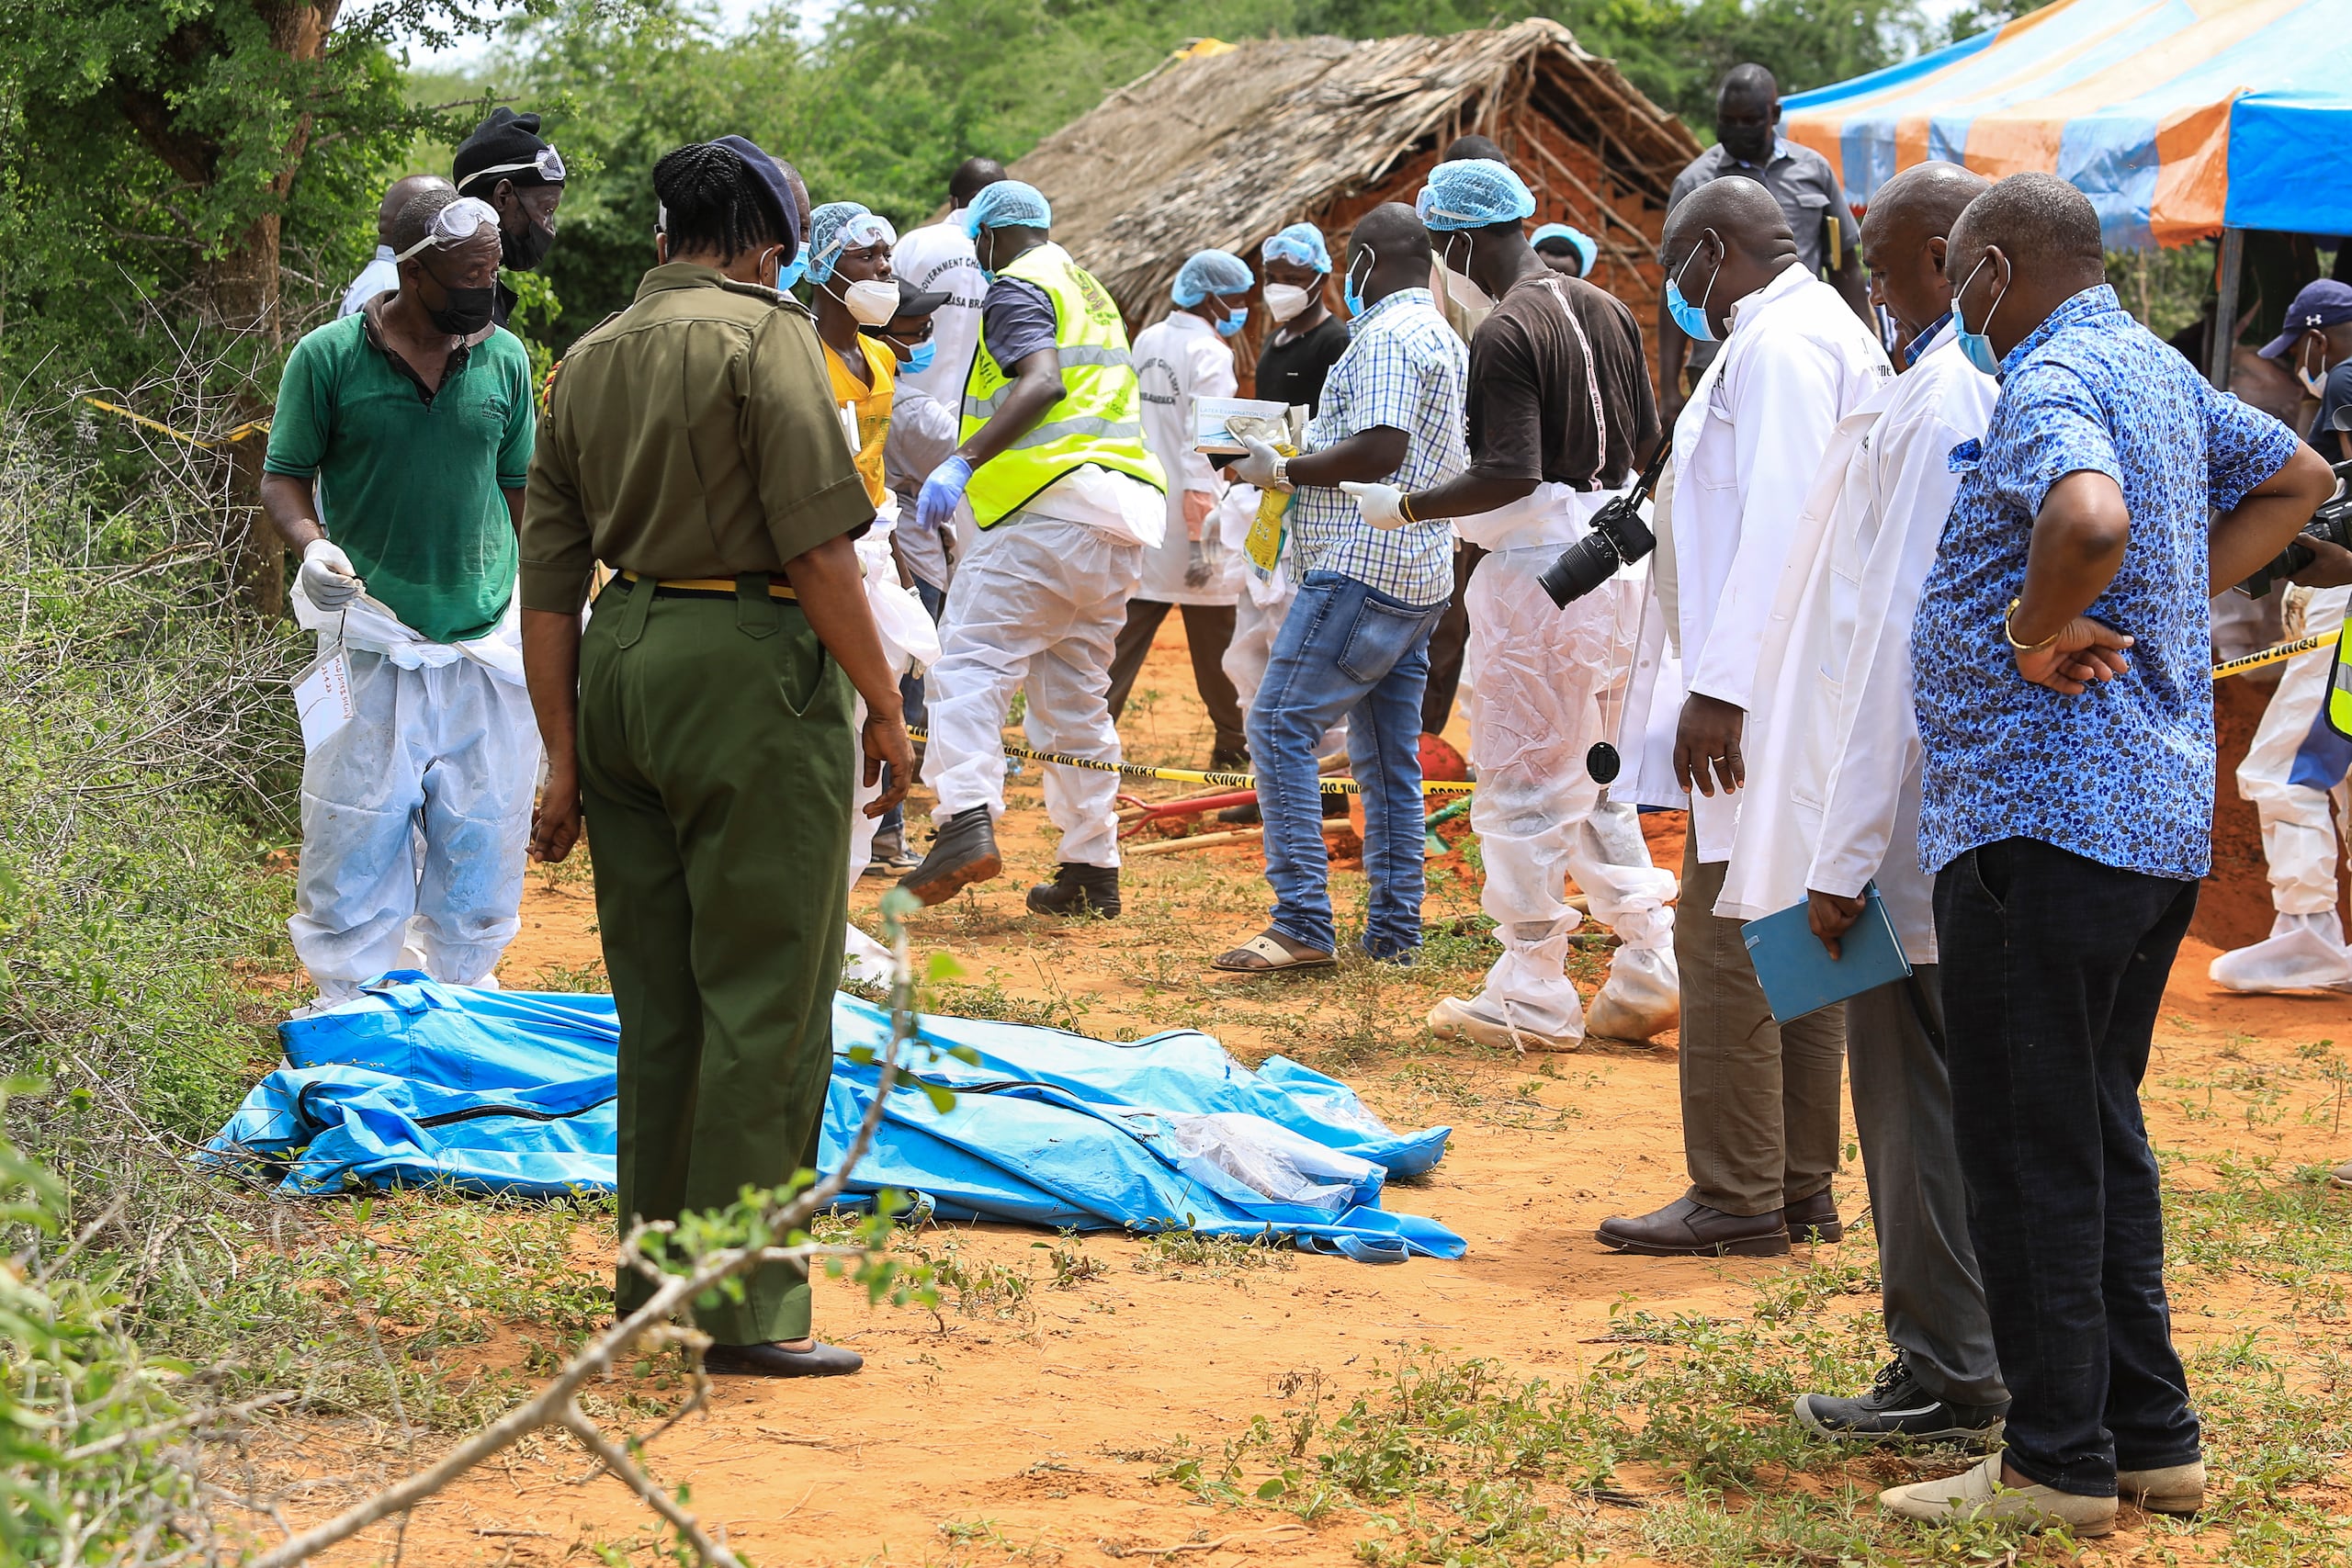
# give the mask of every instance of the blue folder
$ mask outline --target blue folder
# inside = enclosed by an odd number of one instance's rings
[[[1874,884],[1864,888],[1865,908],[1840,942],[1841,956],[1834,961],[1809,926],[1809,904],[1805,902],[1743,924],[1743,939],[1776,1022],[1785,1024],[1865,991],[1909,976],[1912,972]]]

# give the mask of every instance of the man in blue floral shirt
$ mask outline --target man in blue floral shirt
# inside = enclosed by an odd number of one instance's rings
[[[1985,439],[1953,450],[1963,478],[1916,618],[1911,651],[1924,758],[1922,866],[1935,874],[1956,1135],[1999,1363],[2012,1393],[2006,1450],[1962,1475],[1888,1490],[1882,1505],[1917,1519],[1989,1512],[2101,1535],[2114,1529],[2118,1493],[2160,1512],[2193,1512],[2204,1487],[2199,1427],[2171,1337],[2163,1273],[2159,1177],[2137,1100],[2161,995],[2209,863],[2214,759],[2208,599],[2275,555],[2332,490],[2329,468],[2280,423],[2206,386],[2184,359],[2132,320],[2106,285],[2099,220],[2088,199],[2054,175],[2017,175],[1973,201],[1951,233],[1947,266],[1963,353],[2004,381]]]

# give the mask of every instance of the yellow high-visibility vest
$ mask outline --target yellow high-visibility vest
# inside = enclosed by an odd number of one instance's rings
[[[1027,281],[1045,291],[1053,302],[1064,397],[1036,427],[974,472],[966,493],[978,526],[988,529],[1076,468],[1090,464],[1141,480],[1165,494],[1168,482],[1164,470],[1145,445],[1139,415],[1139,388],[1123,321],[1106,291],[1060,247],[1050,243],[1034,248],[1002,268],[999,276]],[[964,392],[959,441],[968,441],[1003,403],[1012,382],[989,352],[983,334]]]

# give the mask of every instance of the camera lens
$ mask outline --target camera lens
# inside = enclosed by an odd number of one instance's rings
[[[1539,576],[1539,582],[1556,606],[1563,608],[1600,587],[1618,570],[1619,559],[1607,536],[1596,532],[1570,546]]]

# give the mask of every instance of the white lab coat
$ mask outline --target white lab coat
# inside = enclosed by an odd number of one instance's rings
[[[1997,384],[1968,365],[1948,324],[1914,366],[1840,422],[1793,531],[1758,658],[1755,688],[1770,695],[1753,714],[1744,743],[1749,771],[1717,916],[1752,920],[1803,900],[1809,888],[1852,897],[1874,878],[1905,953],[1915,964],[1937,962],[1930,877],[1920,871],[1917,844],[1922,750],[1914,714],[1910,637],[1917,602],[1960,483],[1947,460],[1953,446],[1983,436],[1998,394]]]
[[[1139,598],[1174,604],[1232,605],[1240,592],[1239,557],[1225,549],[1214,513],[1204,525],[1203,541],[1209,554],[1210,574],[1206,583],[1190,586],[1185,581],[1192,556],[1192,542],[1184,515],[1184,495],[1191,491],[1219,500],[1227,489],[1208,457],[1193,448],[1193,401],[1201,397],[1230,398],[1238,390],[1232,353],[1210,322],[1190,312],[1175,310],[1137,334],[1131,348],[1138,379],[1144,439],[1167,473],[1166,533],[1157,547],[1146,552]]]
[[[961,400],[980,333],[980,307],[987,288],[970,241],[953,221],[921,227],[901,237],[892,252],[894,274],[927,290],[946,292],[952,297],[933,314],[934,358],[930,368],[919,374],[900,369],[895,377],[891,431],[885,447],[886,478],[894,493],[910,497],[937,465],[952,454],[960,438]],[[948,577],[947,556],[938,531],[921,529],[908,507],[899,532],[899,546],[912,572],[935,588],[945,589]],[[968,507],[959,503],[959,525],[968,513]]]
[[[1643,746],[1656,720],[1668,734],[1687,694],[1708,694],[1747,709],[1752,725],[1769,694],[1753,679],[1765,626],[1800,511],[1837,425],[1894,375],[1880,342],[1834,288],[1792,265],[1733,308],[1731,336],[1703,376],[1675,427],[1671,516],[1681,679],[1658,660],[1636,684],[1641,703],[1629,704],[1622,749],[1633,771],[1620,795],[1645,804],[1675,804],[1682,798],[1668,769],[1659,777],[1657,748]],[[1698,860],[1713,864],[1729,859],[1741,797],[1720,792],[1689,799]]]

